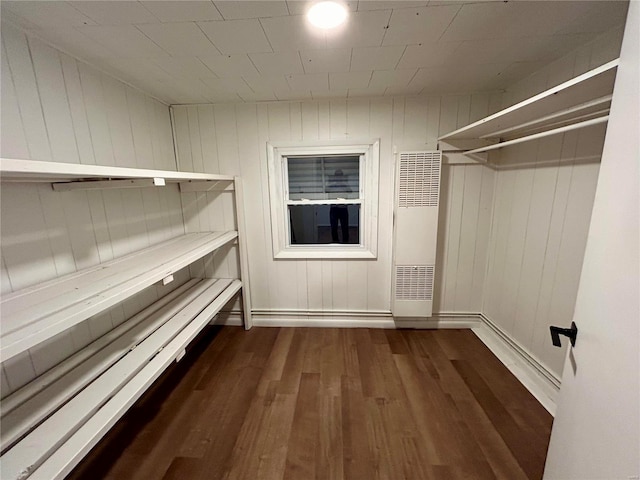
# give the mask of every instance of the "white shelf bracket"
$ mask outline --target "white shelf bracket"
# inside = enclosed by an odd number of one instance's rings
[[[134,188],[161,186],[166,186],[165,178],[153,177],[155,178],[143,179],[129,179],[107,180],[85,180],[66,182],[56,182],[52,183],[53,190],[58,191],[87,190],[100,189],[111,189]]]
[[[223,191],[233,191],[233,180],[215,180],[213,181],[194,181],[180,182],[180,190],[182,193],[193,192]]]

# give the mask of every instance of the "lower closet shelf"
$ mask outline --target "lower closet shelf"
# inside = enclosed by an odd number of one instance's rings
[[[122,257],[18,291],[3,296],[1,303],[3,322],[0,347],[0,353],[3,362],[20,353],[90,317],[101,312],[152,285],[237,238],[237,231],[193,233],[180,236]]]
[[[4,479],[57,479],[66,476],[73,468],[168,366],[179,357],[185,348],[222,308],[242,287],[240,280],[222,279],[192,280],[87,347],[3,401],[2,424],[2,455],[0,459],[0,477]]]

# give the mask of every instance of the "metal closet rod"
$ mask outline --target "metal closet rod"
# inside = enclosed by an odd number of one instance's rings
[[[550,130],[511,140],[487,146],[464,152],[465,155],[475,154],[498,149],[508,146],[533,140],[574,130],[588,127],[594,125],[607,122],[610,115],[606,115],[604,116],[589,120]]]
[[[536,126],[566,115],[579,112],[602,104],[609,103],[612,99],[613,95],[611,93],[610,95],[606,95],[594,100],[547,115],[540,118],[507,128],[492,132],[488,134],[482,135],[478,138],[485,139],[498,138],[504,134],[526,128]],[[583,117],[575,117],[571,120],[578,120]],[[603,113],[603,111],[598,112],[591,112],[592,116],[595,113]]]

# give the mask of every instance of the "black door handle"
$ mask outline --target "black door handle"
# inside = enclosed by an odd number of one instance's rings
[[[550,326],[550,331],[553,345],[557,347],[561,347],[560,335],[567,336],[570,340],[572,346],[575,346],[578,330],[575,322],[571,322],[571,328],[566,329],[554,326]]]

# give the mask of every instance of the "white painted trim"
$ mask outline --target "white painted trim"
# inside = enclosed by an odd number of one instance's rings
[[[287,142],[267,143],[268,177],[271,221],[273,259],[314,258],[336,259],[349,258],[377,259],[378,233],[378,185],[380,154],[380,139],[352,141],[339,140],[304,142]],[[311,246],[289,245],[288,214],[288,205],[285,157],[297,155],[339,155],[361,155],[361,177],[364,172],[364,182],[361,181],[361,245],[323,245]],[[364,167],[362,167],[362,158],[364,158]]]
[[[363,202],[359,199],[346,199],[324,200],[316,200],[306,199],[304,200],[291,200],[287,201],[287,205],[291,205],[295,206],[302,205],[361,205]]]
[[[332,244],[335,246],[329,247],[325,247],[321,246],[315,247],[292,246],[283,251],[278,252],[274,256],[275,259],[364,259],[375,259],[376,255],[364,246],[355,246],[339,244]]]
[[[293,155],[308,155],[317,154],[318,147],[322,149],[324,154],[330,155],[333,154],[360,154],[367,149],[373,144],[380,140],[377,138],[366,139],[360,138],[345,140],[336,139],[326,140],[314,140],[310,142],[292,141],[278,141],[269,144],[274,148],[280,150],[281,154],[286,156]]]
[[[416,329],[472,329],[478,326],[480,321],[477,314],[454,314],[443,313],[439,314],[435,314],[428,318],[413,319],[411,318],[394,318],[395,328]]]
[[[335,316],[370,317],[377,317],[392,318],[391,310],[372,310],[368,311],[356,310],[330,310],[312,309],[308,310],[298,309],[253,309],[252,312],[255,315],[259,315],[298,316],[304,316],[327,317]]]
[[[423,329],[456,328],[470,329],[476,327],[479,323],[478,314],[470,313],[442,313],[436,314],[429,318],[408,318],[394,319],[390,311],[350,311],[346,310],[334,311],[306,310],[264,310],[254,309],[252,313],[254,326],[273,327],[306,327],[329,328],[376,328],[391,329],[404,328]]]
[[[481,321],[478,326],[472,329],[474,333],[527,389],[542,405],[551,415],[555,415],[557,398],[559,393],[561,381],[556,375],[539,362],[523,347],[514,339],[486,316],[483,314],[479,315]]]
[[[298,317],[273,315],[256,315],[254,312],[253,321],[254,326],[263,327],[304,327],[327,328],[395,328],[392,320],[388,319],[376,319],[375,317],[356,319],[352,317],[341,318],[337,316],[333,318],[306,317],[302,316]]]

